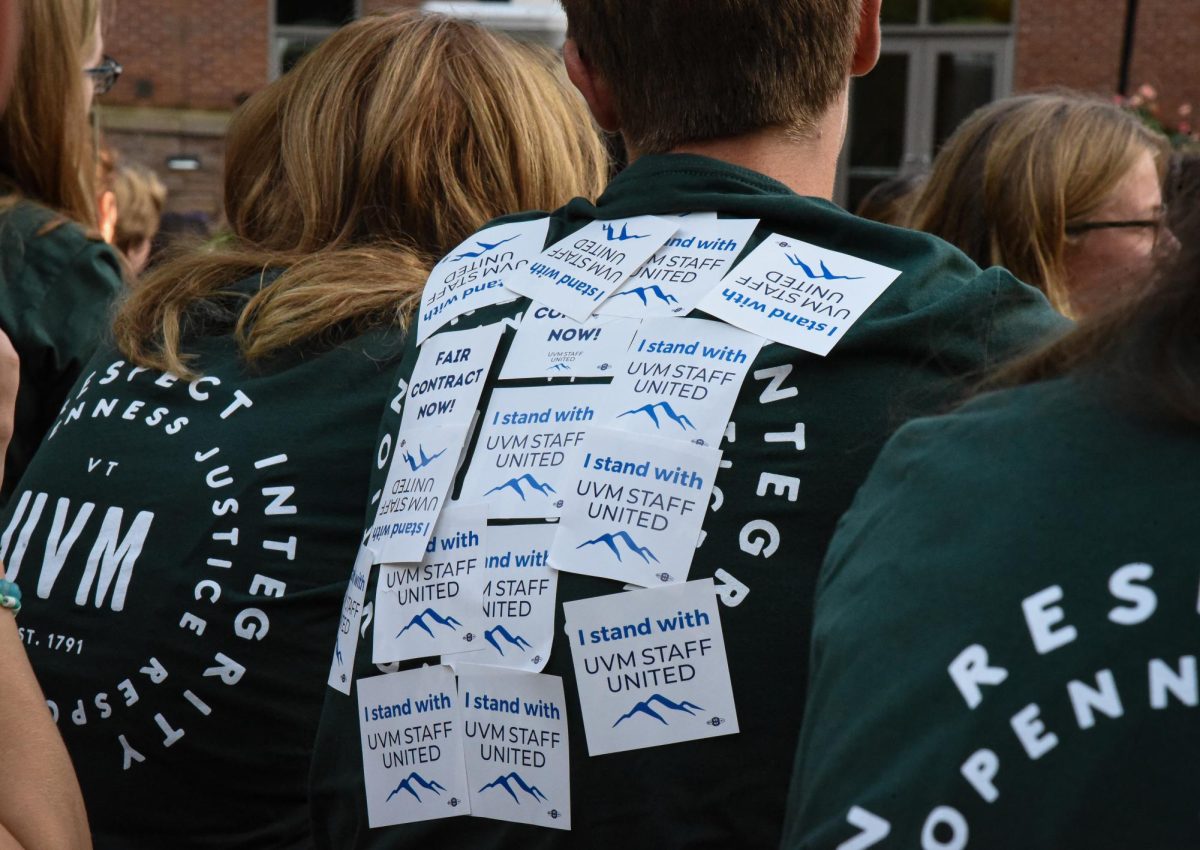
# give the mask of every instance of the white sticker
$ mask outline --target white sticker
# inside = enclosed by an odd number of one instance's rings
[[[567,467],[576,484],[567,495],[558,531],[551,549],[550,562],[554,568],[645,586],[686,581],[721,456],[719,449],[599,427],[590,429],[577,453],[568,462]]]
[[[565,627],[570,643],[589,752],[591,756],[737,733],[738,725],[713,580],[705,579],[671,587],[618,593],[606,596],[564,603]]]
[[[409,383],[401,420],[400,435],[404,435],[407,430],[424,426],[461,428],[463,439],[477,408],[482,389],[504,328],[501,322],[469,330],[446,332],[433,337],[422,345]]]
[[[533,518],[558,517],[563,503],[563,495],[572,484],[572,479],[564,475],[564,462],[581,442],[587,428],[599,415],[594,405],[598,387],[585,385],[498,389],[493,392],[464,481],[460,499],[488,502],[490,518]]]
[[[508,287],[581,322],[590,316],[600,304],[673,235],[679,226],[675,221],[651,216],[638,217],[611,221],[594,221],[550,247],[509,283]]]
[[[568,830],[570,826],[570,767],[566,710],[562,679],[556,676],[463,668],[459,672],[458,685],[463,707],[463,745],[473,816]]]
[[[501,380],[532,378],[577,377],[607,377],[628,347],[638,327],[637,320],[618,318],[593,318],[581,323],[545,306],[533,304],[524,314],[500,373]]]
[[[611,418],[603,424],[616,428],[715,446],[719,444],[745,376],[766,340],[721,322],[698,319],[658,319],[644,320],[604,399]]]
[[[485,626],[480,639],[472,644],[473,651],[445,657],[443,662],[457,664],[461,662],[540,672],[547,663],[552,645],[558,572],[549,566],[549,551],[557,526],[550,524],[491,526],[488,530],[482,606]]]
[[[377,583],[372,663],[379,664],[430,656],[469,649],[482,632],[482,605],[487,529],[487,506],[454,503],[443,509],[427,547],[427,553],[420,564],[382,565]]]
[[[371,677],[357,681],[362,758],[370,828],[470,814],[470,806],[462,749],[461,716],[454,675],[447,667],[435,666]]]
[[[718,220],[718,213],[709,211],[707,212],[693,212],[677,213],[670,216],[663,216],[667,218],[688,219],[694,221],[702,220],[707,221],[713,221]]]
[[[518,271],[528,267],[532,259],[543,251],[549,223],[548,217],[536,220],[499,225],[480,231],[465,241],[440,261],[433,269],[422,293],[416,341],[421,344],[435,331],[460,315],[484,307],[513,300],[518,296],[504,286],[505,281]]]
[[[334,653],[327,683],[330,687],[346,695],[350,695],[354,663],[359,637],[359,628],[363,613],[363,607],[370,568],[373,562],[373,554],[367,546],[361,546],[352,569],[351,576],[344,595],[341,618],[336,636]]]
[[[424,558],[426,546],[450,489],[463,449],[465,429],[430,426],[403,432],[394,450],[385,488],[381,497],[370,535],[375,562],[404,563],[418,563]]]
[[[690,312],[707,292],[717,284],[730,268],[757,226],[758,219],[701,220],[680,218],[680,230],[628,279],[598,310],[598,314],[633,317],[652,316],[682,316]]]
[[[900,271],[773,233],[726,276],[722,283],[710,291],[697,306],[701,310],[771,340],[823,356],[827,354],[879,295],[900,275]]]

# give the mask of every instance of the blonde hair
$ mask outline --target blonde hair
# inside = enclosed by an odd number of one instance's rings
[[[18,197],[35,201],[90,229],[96,226],[95,175],[92,143],[86,111],[86,88],[91,83],[83,73],[83,66],[93,51],[100,0],[24,0],[20,1],[21,30],[19,54],[8,104],[0,117],[0,189],[12,196],[5,201],[10,204]]]
[[[954,243],[981,266],[1001,265],[1020,279],[1041,289],[1059,312],[1071,316],[1065,259],[1069,226],[1089,219],[1100,207],[1144,151],[1151,151],[1163,175],[1169,154],[1165,140],[1148,130],[1133,116],[1106,102],[1074,93],[1058,92],[1014,97],[995,102],[976,111],[954,133],[937,156],[924,188],[914,204],[910,225]]]
[[[115,245],[125,254],[143,242],[153,239],[158,230],[167,195],[167,189],[155,172],[141,165],[133,164],[117,168],[113,185],[118,213],[116,225]]]
[[[545,51],[536,51],[469,22],[414,11],[360,19],[335,33],[289,73],[249,100],[233,119],[227,140],[225,206],[233,239],[211,250],[179,258],[154,271],[128,294],[115,319],[114,333],[121,350],[138,365],[191,375],[180,342],[219,307],[238,303],[234,331],[244,360],[251,362],[306,340],[392,324],[403,325],[434,261],[492,218],[521,209],[557,207],[576,195],[596,196],[606,180],[606,155],[586,108]],[[249,298],[228,292],[229,283],[260,274],[260,289]],[[283,271],[272,280],[265,275],[271,269]]]

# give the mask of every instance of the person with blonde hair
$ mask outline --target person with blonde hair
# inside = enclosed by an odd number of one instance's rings
[[[118,167],[115,177],[114,188],[117,211],[114,244],[124,255],[134,276],[140,275],[145,269],[149,260],[152,241],[158,231],[167,196],[167,189],[154,171],[138,164]]]
[[[542,54],[468,22],[407,12],[361,19],[334,33],[289,73],[248,100],[229,125],[225,187],[228,238],[160,266],[127,292],[113,323],[114,344],[99,351],[72,392],[0,524],[0,553],[11,577],[26,587],[26,646],[77,768],[98,847],[310,847],[307,783],[310,754],[343,593],[359,548],[363,501],[379,415],[398,392],[395,375],[413,303],[435,259],[491,218],[526,205],[549,207],[598,191],[607,168],[601,141],[580,100]]]
[[[924,188],[914,203],[909,226],[945,238],[982,266],[999,265],[1043,291],[1056,309],[1070,317],[1084,317],[1115,301],[1144,291],[1157,255],[1176,246],[1168,227],[1161,191],[1170,153],[1166,141],[1143,126],[1134,116],[1107,102],[1074,93],[1048,93],[1011,97],[980,108],[957,129],[936,157]]]
[[[9,100],[0,121],[0,327],[9,335],[21,361],[20,391],[16,402],[15,431],[7,452],[7,473],[0,498],[7,499],[100,338],[110,304],[122,285],[117,255],[99,238],[95,186],[97,166],[87,118],[94,94],[106,91],[115,79],[115,63],[103,57],[98,0],[22,0],[21,9],[20,50]]]

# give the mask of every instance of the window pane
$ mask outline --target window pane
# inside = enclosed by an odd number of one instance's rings
[[[991,101],[994,96],[995,66],[996,56],[991,53],[940,53],[937,59],[937,76],[935,122],[935,150],[939,148],[959,124],[977,108]]]
[[[276,0],[276,24],[280,25],[336,27],[348,22],[355,16],[355,0]]]
[[[324,38],[315,34],[301,36],[285,36],[276,38],[276,49],[279,55],[279,68],[281,74],[289,72],[307,53],[312,51]]]
[[[917,24],[918,8],[918,0],[884,0],[881,12],[881,23],[886,24]]]
[[[1012,0],[932,0],[930,13],[932,24],[1003,24],[1010,23],[1012,18]]]
[[[904,153],[904,138],[909,57],[902,53],[883,53],[874,71],[854,81],[851,110],[851,134],[849,166],[851,170],[864,167],[899,167]]]

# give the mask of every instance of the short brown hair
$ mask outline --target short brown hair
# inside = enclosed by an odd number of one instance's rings
[[[738,135],[774,125],[801,133],[811,129],[847,83],[862,0],[560,0],[568,16],[568,31],[581,53],[611,89],[627,140],[640,153],[664,152],[682,144]]]
[[[116,224],[115,243],[120,250],[127,254],[141,243],[153,239],[158,230],[167,195],[167,189],[155,172],[141,165],[133,164],[119,167],[116,172],[113,187],[116,197],[118,215]]]

